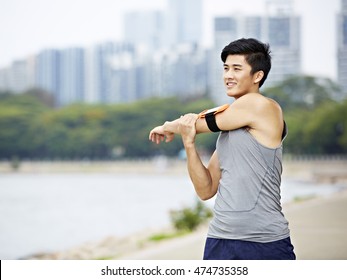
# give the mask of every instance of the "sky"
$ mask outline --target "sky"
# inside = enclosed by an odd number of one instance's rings
[[[13,60],[25,58],[36,53],[45,48],[52,48],[85,47],[109,40],[119,41],[122,39],[122,20],[124,13],[131,11],[148,10],[163,10],[166,6],[166,0],[43,0],[0,0],[0,68],[8,66]],[[339,12],[342,0],[292,0],[295,13],[302,17],[302,69],[305,74],[326,77],[336,80],[337,72],[336,25],[337,21],[336,16]],[[204,4],[204,44],[209,47],[212,43],[212,37],[213,17],[223,15],[263,15],[266,11],[266,0],[202,0]]]

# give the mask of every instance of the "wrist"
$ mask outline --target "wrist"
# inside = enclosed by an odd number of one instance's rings
[[[172,121],[165,121],[163,125],[165,129],[170,129],[170,128],[172,125]]]
[[[189,141],[188,139],[186,140],[182,138],[183,139],[183,143],[184,147],[186,150],[189,149],[195,149],[195,141],[190,139]]]
[[[168,132],[169,128],[169,121],[165,121],[163,125],[162,125],[164,132]]]
[[[163,128],[165,132],[172,133],[177,133],[175,134],[179,133],[178,123],[174,121],[167,121],[163,124]]]

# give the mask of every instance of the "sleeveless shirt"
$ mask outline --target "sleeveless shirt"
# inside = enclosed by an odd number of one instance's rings
[[[289,237],[289,232],[288,223],[282,212],[280,191],[282,168],[282,144],[276,148],[269,148],[262,145],[250,134],[246,128],[241,128],[236,130],[221,132],[218,138],[216,146],[221,171],[221,175],[214,207],[214,216],[209,226],[207,237],[225,239],[232,239],[259,242],[271,242]],[[282,137],[282,143],[287,133],[286,125],[284,122],[284,129]]]

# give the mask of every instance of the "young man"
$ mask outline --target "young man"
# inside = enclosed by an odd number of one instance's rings
[[[223,49],[221,56],[224,67],[223,79],[227,95],[235,99],[233,103],[226,109],[213,112],[205,116],[190,113],[155,128],[149,133],[149,139],[158,144],[162,141],[171,142],[175,134],[180,134],[187,154],[187,162],[189,174],[198,195],[202,200],[210,199],[217,194],[214,209],[214,217],[210,224],[203,259],[295,259],[292,243],[291,245],[288,223],[283,214],[280,199],[280,190],[282,167],[282,142],[286,134],[286,127],[280,106],[274,100],[264,97],[258,90],[263,84],[271,68],[271,59],[269,46],[251,38],[233,41]],[[217,141],[216,150],[212,155],[208,165],[204,166],[196,150],[195,141],[196,134],[210,132],[221,131]]]

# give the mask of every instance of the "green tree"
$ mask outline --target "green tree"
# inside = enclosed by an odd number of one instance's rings
[[[55,109],[48,96],[43,92],[34,91],[21,94],[5,93],[0,93],[0,159],[8,159],[15,158],[19,160],[24,158],[41,159],[105,159],[125,157],[150,157],[160,154],[171,156],[177,156],[183,147],[181,139],[178,135],[172,143],[157,145],[148,140],[148,134],[151,129],[167,120],[172,120],[188,112],[198,112],[217,105],[207,98],[186,99],[172,98],[152,98],[128,104],[98,105],[75,104]],[[347,101],[342,102],[336,99],[331,91],[336,90],[335,85],[327,80],[308,77],[288,79],[278,86],[266,90],[265,95],[272,97],[282,104],[289,131],[284,147],[285,153],[302,154],[320,154],[347,153]],[[214,152],[218,133],[210,133],[197,136],[197,146],[200,151]],[[313,99],[307,98],[307,93],[316,92]]]
[[[34,147],[32,139],[33,136],[32,125],[40,114],[46,111],[46,107],[34,97],[27,95],[2,95],[0,99],[0,158],[11,158],[15,156],[23,158],[33,156],[32,152]]]
[[[299,109],[291,111],[285,116],[289,129],[289,133],[285,143],[285,151],[294,154],[330,154],[347,153],[347,148],[346,141],[347,137],[346,133],[347,123],[347,101],[340,103],[329,101],[322,104],[313,110],[307,110]]]
[[[264,92],[265,95],[274,99],[277,100],[284,110],[289,110],[297,108],[314,108],[328,100],[340,99],[344,96],[340,87],[329,79],[309,76],[293,76],[272,87],[266,88]]]
[[[1,131],[0,138],[0,158],[10,158],[16,155],[20,158],[76,159],[80,158],[105,159],[116,157],[148,157],[158,154],[164,154],[170,156],[176,156],[183,146],[179,136],[171,144],[155,145],[148,140],[148,132],[155,126],[161,124],[165,121],[174,119],[187,112],[198,112],[213,105],[209,99],[181,100],[177,98],[154,98],[128,104],[98,105],[75,104],[60,108],[53,108],[51,101],[44,92],[35,90],[20,95],[4,94],[0,96],[0,127]],[[208,137],[201,137],[202,145],[208,144]]]

